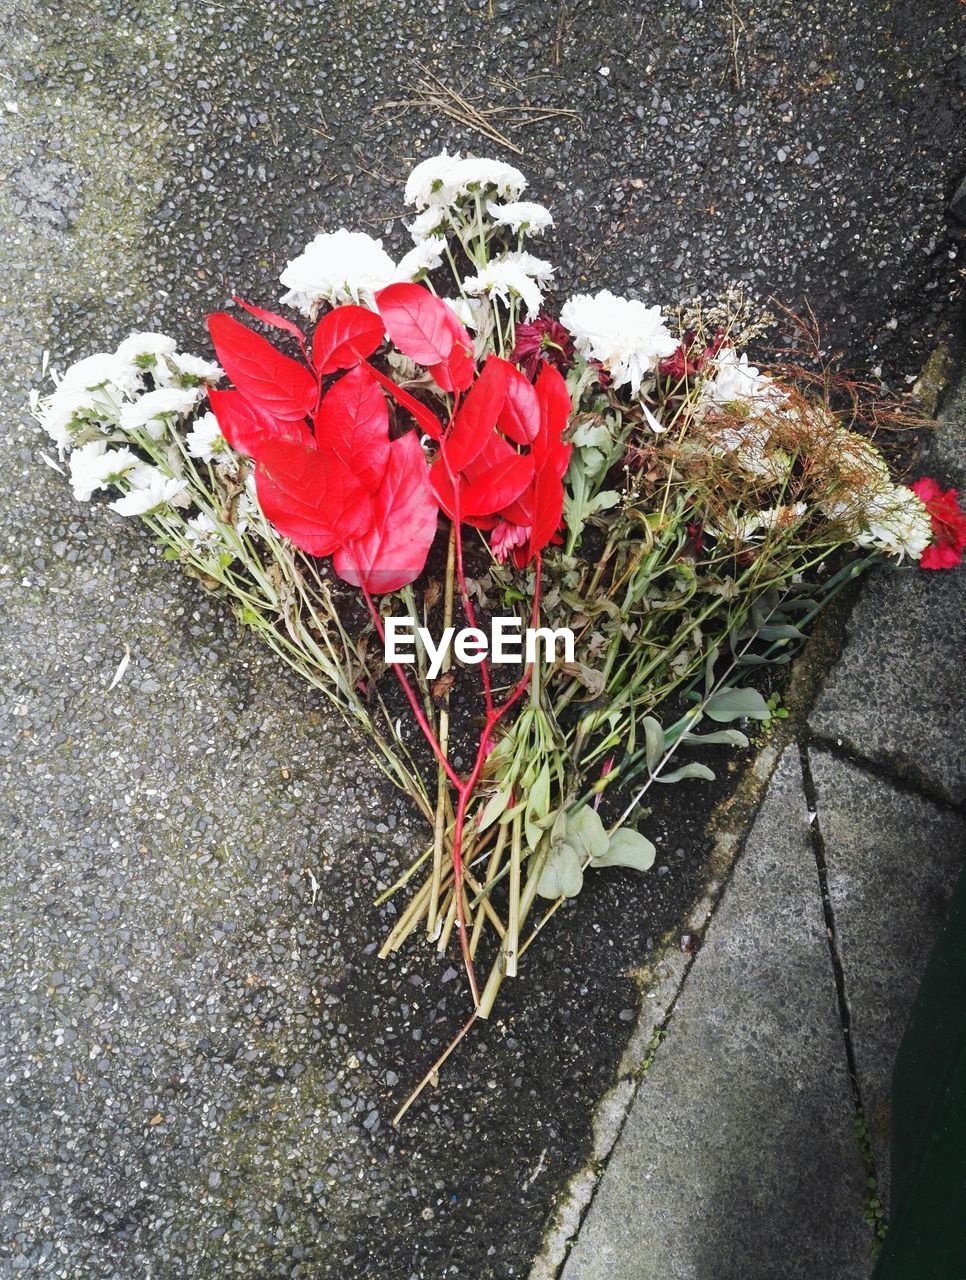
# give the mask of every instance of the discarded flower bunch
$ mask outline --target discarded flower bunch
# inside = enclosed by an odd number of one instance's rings
[[[442,154],[418,165],[405,184],[415,247],[398,264],[370,237],[344,230],[318,236],[283,272],[284,302],[301,312],[308,325],[235,299],[275,340],[222,311],[207,317],[218,364],[179,352],[172,339],[147,332],[72,366],[34,410],[62,454],[78,500],[113,488],[115,512],[140,516],[181,566],[227,596],[238,615],[362,731],[382,769],[411,797],[428,823],[426,846],[387,896],[406,895],[382,948],[385,955],[422,930],[441,951],[458,937],[474,1018],[489,1015],[498,991],[550,915],[600,867],[650,868],[656,849],[642,830],[650,787],[713,778],[700,756],[708,746],[746,746],[739,722],[768,720],[770,705],[747,678],[765,664],[788,662],[816,611],[861,568],[884,557],[946,568],[962,560],[966,523],[954,496],[926,478],[910,488],[895,483],[874,443],[852,430],[823,396],[753,367],[738,349],[749,329],[740,311],[686,315],[672,326],[658,308],[603,292],[569,298],[556,319],[541,308],[554,268],[524,247],[552,224],[546,208],[523,200],[524,176],[505,163]],[[572,636],[574,652],[519,659],[507,679],[479,648],[429,675],[425,645],[386,671],[386,618],[445,634],[508,614],[522,628]]]

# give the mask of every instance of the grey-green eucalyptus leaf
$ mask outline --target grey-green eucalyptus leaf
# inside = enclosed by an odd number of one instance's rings
[[[715,779],[715,773],[706,766],[697,762],[691,762],[669,773],[663,773],[657,776],[656,781],[665,784],[671,784],[680,781],[693,778],[711,781]]]
[[[648,771],[652,773],[663,756],[665,748],[665,736],[663,728],[657,719],[647,715],[642,721],[645,737],[645,754]]]
[[[654,863],[656,856],[656,849],[653,843],[634,829],[623,827],[611,834],[606,854],[591,860],[594,867],[620,866],[632,868],[642,872],[648,870]]]
[[[537,883],[537,893],[542,897],[555,900],[560,897],[574,897],[581,891],[583,880],[582,859],[576,850],[568,843],[560,843],[551,846]]]
[[[745,718],[767,720],[771,714],[767,703],[759,691],[750,687],[724,689],[713,695],[708,701],[705,707],[705,714],[711,719],[719,723]]]

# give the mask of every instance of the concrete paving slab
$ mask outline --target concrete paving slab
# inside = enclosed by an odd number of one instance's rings
[[[827,753],[812,750],[809,754],[828,873],[828,884],[851,1019],[851,1034],[861,1096],[874,1149],[881,1199],[888,1203],[890,1080],[895,1057],[930,950],[942,927],[950,895],[966,862],[966,823],[961,816]]]
[[[713,1275],[743,1280],[823,1276],[823,1280],[859,1280],[869,1273],[871,1238],[863,1220],[864,1172],[852,1127],[854,1114],[797,749],[790,747],[782,758],[762,808],[675,1007],[667,1039],[644,1078],[562,1276],[564,1280],[706,1280]]]
[[[963,668],[963,643],[966,632],[966,572],[933,572],[907,567],[878,569],[865,585],[848,625],[848,641],[838,662],[826,679],[809,719],[813,732],[854,754],[902,773],[914,782],[957,804],[966,800],[966,739],[956,727],[966,722],[966,679]],[[966,380],[951,397],[940,420],[925,473],[932,469],[942,482],[955,484],[966,468]]]

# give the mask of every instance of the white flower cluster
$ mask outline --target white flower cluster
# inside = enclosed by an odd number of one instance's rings
[[[843,430],[839,447],[849,481],[848,491],[834,493],[820,505],[830,519],[841,522],[854,538],[856,544],[874,549],[899,560],[906,558],[919,560],[932,539],[931,519],[924,504],[910,488],[893,483],[883,456],[867,440]]]
[[[538,203],[519,200],[527,181],[517,168],[503,162],[443,152],[416,165],[405,185],[405,202],[418,211],[408,229],[415,245],[397,264],[378,239],[344,228],[314,237],[301,254],[288,263],[279,280],[286,290],[281,300],[314,320],[323,304],[336,306],[350,302],[374,308],[374,294],[391,283],[421,280],[441,266],[447,251],[447,238],[455,233],[472,245],[478,272],[459,282],[465,298],[495,298],[509,306],[521,301],[529,318],[535,315],[543,298],[541,288],[553,275],[553,265],[522,251],[501,252],[485,261],[477,252],[498,231],[523,236],[542,233],[554,223],[550,211]]]
[[[164,335],[150,332],[132,334],[112,353],[100,353],[79,361],[66,370],[49,398],[32,397],[33,414],[67,460],[74,498],[88,502],[97,491],[115,488],[122,494],[108,505],[122,516],[172,515],[174,509],[191,506],[189,481],[174,436],[175,429],[189,420],[206,396],[207,388],[222,378],[223,372],[217,364],[178,350],[175,340]],[[209,412],[195,419],[182,443],[189,456],[201,462],[217,462],[233,470],[238,460],[222,436],[214,415]],[[217,527],[207,516],[200,515],[187,523],[187,529],[210,536]]]
[[[699,418],[717,417],[714,429],[709,435],[708,447],[713,456],[727,457],[748,475],[765,484],[781,484],[792,461],[780,450],[772,449],[770,423],[788,397],[771,379],[749,363],[747,355],[738,353],[734,347],[727,346],[722,348],[711,364],[713,374],[701,382],[696,409]]]
[[[218,365],[178,351],[176,341],[162,334],[137,333],[124,340],[114,353],[98,353],[74,363],[57,383],[54,393],[43,402],[37,394],[32,401],[36,416],[62,454],[74,446],[118,430],[125,432],[143,431],[153,439],[160,439],[172,423],[186,417],[205,395],[205,388],[217,382],[224,374]],[[151,378],[152,390],[146,390],[146,376]]]
[[[655,371],[660,360],[674,353],[678,344],[668,328],[658,306],[649,307],[640,301],[621,298],[605,289],[594,295],[577,295],[566,302],[561,311],[561,321],[573,337],[577,351],[586,359],[598,361],[610,375],[615,388],[629,386],[632,396],[637,396],[646,377]]]

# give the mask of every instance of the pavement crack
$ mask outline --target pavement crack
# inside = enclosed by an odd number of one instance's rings
[[[838,940],[834,909],[829,889],[828,868],[817,791],[811,769],[808,744],[799,742],[799,753],[804,793],[809,816],[809,838],[817,870],[826,935],[833,974],[854,1113],[853,1126],[866,1176],[866,1219],[872,1228],[876,1245],[884,1232],[884,1214],[878,1191],[878,1173],[869,1134],[854,1050],[851,1014],[843,960]]]

